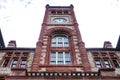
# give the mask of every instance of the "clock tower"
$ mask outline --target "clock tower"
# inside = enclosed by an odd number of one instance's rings
[[[35,54],[33,60],[32,69],[30,69],[34,72],[41,72],[39,71],[46,72],[89,72],[90,70],[90,65],[88,59],[88,57],[86,51],[84,41],[83,43],[82,39],[78,26],[74,12],[74,8],[73,5],[67,6],[52,6],[46,5],[46,9],[44,18],[41,29],[40,35],[37,43],[36,46]]]

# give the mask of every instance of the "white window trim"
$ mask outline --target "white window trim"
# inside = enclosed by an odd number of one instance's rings
[[[59,37],[54,37],[55,35],[52,37],[52,39],[55,38],[56,42],[55,46],[51,45],[51,47],[69,47],[69,41],[68,37],[69,36],[65,35],[67,37],[61,37],[57,36]],[[61,40],[62,43],[62,46],[59,46],[58,42],[59,38],[62,38],[62,42]],[[68,40],[68,46],[65,46],[64,42],[65,44],[65,38],[67,38]],[[65,34],[60,34],[62,35],[63,35]],[[55,34],[58,35],[59,35],[59,34]],[[51,44],[52,44],[52,43],[51,42]]]
[[[96,59],[95,62],[97,68],[102,68],[103,67],[102,63],[100,59]],[[96,60],[99,60],[101,65],[101,67],[98,67],[96,63]]]
[[[112,66],[109,60],[109,59],[104,59],[104,62],[105,64],[105,60],[107,60],[109,65],[110,65],[109,68],[111,68]],[[106,64],[105,65],[106,69],[107,68],[108,68],[107,66],[106,68]]]
[[[56,53],[55,56],[56,57],[55,64],[60,65],[65,65],[66,64],[65,57],[65,52],[62,52],[63,56],[63,64],[58,64],[58,53],[60,52],[54,52]],[[70,59],[70,63],[71,61],[71,56],[69,57]],[[50,59],[50,63],[51,65],[51,61]],[[70,56],[70,53],[69,54]],[[51,60],[51,57],[50,58]],[[68,63],[68,65],[69,65],[69,64]]]

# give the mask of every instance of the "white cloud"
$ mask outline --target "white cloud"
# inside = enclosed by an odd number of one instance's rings
[[[120,25],[120,1],[118,0],[43,0],[45,1],[41,0],[0,0],[0,27],[2,30],[3,35],[6,45],[11,40],[16,40],[18,45],[18,47],[35,47],[39,36],[40,30],[44,15],[45,8],[46,4],[50,4],[52,6],[68,6],[73,3],[76,16],[80,29],[81,34],[84,42],[85,42],[87,48],[88,47],[102,47],[105,40],[110,40],[113,44],[115,48],[119,35],[120,35],[118,27],[119,29]]]

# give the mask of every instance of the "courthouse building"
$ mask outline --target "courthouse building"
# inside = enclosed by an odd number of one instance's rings
[[[74,9],[73,5],[67,6],[52,6],[46,5],[46,8],[44,17],[43,22],[41,26],[41,31],[39,37],[38,35],[38,40],[36,43],[36,47],[34,48],[29,48],[29,46],[25,48],[18,48],[16,45],[16,40],[12,40],[8,43],[8,47],[4,45],[4,40],[2,34],[2,29],[0,32],[0,80],[120,80],[120,37],[118,40],[117,44],[115,48],[113,48],[111,42],[109,41],[105,41],[102,48],[86,48],[81,36],[80,29],[76,20]]]

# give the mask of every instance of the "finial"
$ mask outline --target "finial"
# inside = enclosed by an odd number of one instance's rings
[[[47,9],[49,6],[49,4],[47,4],[46,7]]]

